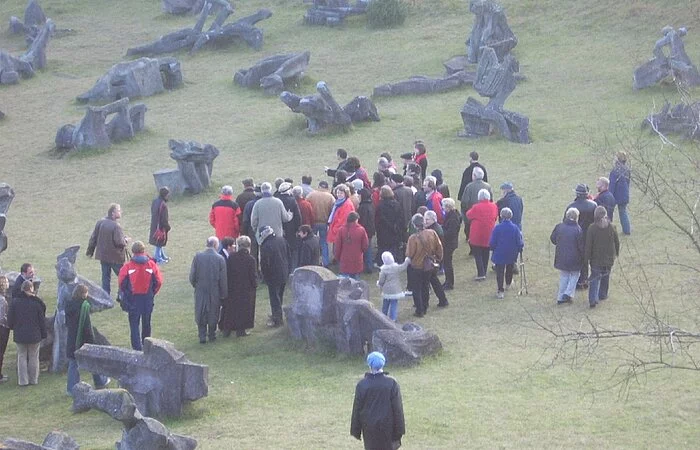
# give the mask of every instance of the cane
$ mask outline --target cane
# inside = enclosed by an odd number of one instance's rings
[[[519,296],[526,295],[528,295],[527,283],[527,279],[526,275],[525,268],[522,251],[520,251],[519,256],[519,263],[518,265],[520,273],[520,289],[518,293]]]

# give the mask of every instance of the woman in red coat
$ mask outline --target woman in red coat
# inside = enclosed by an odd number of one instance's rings
[[[466,216],[470,223],[470,227],[469,242],[472,247],[474,257],[477,269],[476,281],[482,281],[486,279],[486,275],[489,262],[489,245],[491,234],[498,216],[498,208],[496,204],[491,202],[490,193],[485,189],[478,191],[478,203],[473,206],[466,212]]]
[[[355,279],[359,279],[359,275],[364,269],[364,254],[367,250],[369,245],[369,240],[365,230],[358,222],[359,215],[353,211],[347,216],[347,224],[338,231],[334,245],[334,254],[339,263],[339,269],[340,275]]]
[[[336,241],[336,237],[340,229],[346,224],[348,215],[355,210],[354,206],[350,200],[350,190],[346,185],[340,184],[335,189],[334,193],[337,199],[332,208],[328,221],[328,225],[327,242],[332,244]]]

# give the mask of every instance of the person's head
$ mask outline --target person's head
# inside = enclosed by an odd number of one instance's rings
[[[403,182],[404,186],[409,187],[407,188],[412,188],[414,184],[414,180],[412,176],[407,175],[405,176],[404,177]]]
[[[233,189],[230,185],[226,185],[221,188],[221,195],[230,196],[233,194]]]
[[[244,188],[244,189],[253,188],[254,186],[254,180],[251,178],[247,178],[243,180],[242,179],[242,184]]]
[[[506,221],[508,221],[512,219],[513,215],[513,213],[511,209],[507,207],[503,207],[499,213],[501,220]]]
[[[470,159],[470,163],[473,163],[478,162],[479,158],[479,156],[478,152],[474,151],[471,151],[469,155]]]
[[[338,160],[344,160],[348,158],[347,151],[344,149],[341,148],[337,149],[336,153]]]
[[[507,181],[503,183],[499,186],[504,195],[505,194],[512,191],[514,187],[512,182]]]
[[[598,191],[598,192],[602,192],[608,189],[609,185],[609,179],[605,177],[600,177],[596,182],[596,187]]]
[[[580,183],[578,184],[577,184],[574,190],[575,193],[577,198],[585,198],[588,196],[589,190],[588,186],[586,184]]]
[[[221,246],[222,248],[227,250],[229,253],[233,251],[236,241],[233,237],[227,236],[228,237],[224,237],[221,241]]]
[[[370,202],[372,201],[371,196],[372,198],[372,194],[370,190],[362,188],[359,192],[361,202]]]
[[[359,220],[359,216],[356,212],[352,211],[354,212],[350,212],[347,217],[347,224],[350,224],[355,223]]]
[[[423,230],[424,226],[424,219],[422,214],[421,213],[417,213],[412,216],[411,221],[412,224],[416,230]]]
[[[267,194],[269,195],[272,191],[272,185],[268,182],[263,182],[261,186],[260,186],[262,194],[264,195]]]
[[[83,300],[87,299],[88,295],[88,289],[87,285],[83,284],[77,284],[73,290],[72,294],[72,298],[75,300]]]
[[[412,153],[404,153],[400,155],[400,157],[405,165],[414,159],[413,158],[414,154]]]
[[[324,180],[323,180],[318,183],[319,190],[328,190],[329,188],[329,183]]]
[[[352,181],[352,185],[355,191],[355,192],[359,192],[364,186],[364,182],[363,181],[359,179],[356,179]]]
[[[417,214],[424,215],[428,210],[429,209],[425,206],[419,206],[421,207],[417,208]]]
[[[426,153],[427,150],[425,145],[423,141],[416,141],[414,144],[414,149],[417,155],[421,155]]]
[[[380,154],[380,157],[382,157],[386,159],[391,166],[391,164],[393,159],[392,158],[391,154],[388,152],[384,152]]]
[[[624,151],[618,151],[616,155],[616,161],[622,164],[626,164],[628,157],[626,152]]]
[[[349,198],[350,194],[350,190],[346,185],[342,184],[340,184],[335,188],[334,193],[334,194],[337,199],[348,198]]]
[[[309,225],[305,224],[300,226],[297,232],[297,236],[301,239],[304,239],[312,233],[312,229]]]
[[[440,169],[436,169],[431,172],[431,176],[435,178],[435,182],[436,186],[443,184],[443,175],[441,170]]]
[[[23,263],[21,266],[20,271],[21,275],[26,279],[30,278],[34,276],[34,269],[32,264],[30,263]]]
[[[429,227],[433,225],[433,224],[437,222],[437,216],[435,212],[430,210],[429,210],[424,213],[424,225],[425,227]]]
[[[166,186],[164,186],[159,189],[159,196],[162,200],[167,201],[170,193],[170,189]]]
[[[281,184],[284,183],[284,179],[280,177],[277,177],[274,181],[274,185],[276,190],[278,190]]]
[[[607,217],[607,211],[604,206],[597,206],[595,210],[594,211],[594,219],[595,223],[602,226],[606,226],[608,218]]]
[[[378,170],[381,171],[387,170],[390,166],[390,164],[388,160],[384,157],[379,157],[377,164]]]
[[[292,178],[290,177],[286,177],[285,179],[284,177],[284,182],[290,183],[293,187],[294,183],[294,182]]]
[[[382,371],[387,359],[385,357],[382,353],[376,351],[371,353],[367,357],[367,363],[371,372],[374,373],[378,373]]]
[[[295,186],[292,190],[292,195],[297,199],[299,199],[303,197],[303,188],[300,186]]]
[[[480,189],[482,190],[479,190],[478,195],[477,194],[478,201],[489,200],[491,200],[491,196],[488,190],[484,189]]]
[[[346,182],[348,176],[348,172],[345,172],[347,171],[341,169],[336,172],[336,177],[335,177],[337,184],[341,184]]]
[[[21,291],[26,294],[29,295],[33,295],[34,293],[34,285],[32,280],[26,280],[22,283],[21,287]]]
[[[121,208],[119,204],[113,203],[111,203],[108,209],[107,216],[108,217],[114,220],[119,219],[121,216]]]
[[[274,236],[274,231],[272,227],[268,226],[264,226],[259,228],[258,233],[260,238],[260,242],[262,242],[270,236]]]
[[[385,185],[386,183],[386,179],[385,175],[381,172],[375,172],[373,175],[373,183],[372,187],[375,188],[380,188],[380,187]]]
[[[380,198],[383,199],[390,199],[394,198],[394,193],[392,189],[388,186],[382,186],[380,189]]]
[[[451,211],[456,209],[456,205],[454,200],[451,198],[443,198],[441,204],[443,209],[447,212]]]
[[[472,172],[472,180],[483,180],[484,176],[484,171],[479,167],[475,167]]]
[[[217,249],[219,246],[219,239],[215,236],[211,236],[207,239],[206,243],[206,247],[208,248]]]
[[[251,247],[251,239],[247,236],[241,236],[236,239],[236,245],[239,251],[242,250],[246,250],[250,251]]]
[[[571,221],[578,222],[579,215],[579,211],[577,208],[571,207],[573,208],[570,208],[566,211],[565,216],[566,219]]]
[[[392,253],[387,251],[384,251],[381,256],[383,263],[386,265],[395,264],[395,260]]]
[[[9,282],[8,278],[4,275],[0,275],[0,295],[5,295],[5,294],[9,288]]]
[[[357,170],[361,167],[361,164],[359,158],[358,158],[354,156],[347,158],[347,162],[346,164],[349,170],[353,172]]]
[[[434,191],[436,187],[436,178],[433,176],[427,176],[424,181],[423,184],[423,189],[427,191]]]
[[[312,181],[312,177],[309,175],[303,175],[301,179],[302,180],[302,184],[307,185],[311,185]]]
[[[391,181],[394,186],[397,186],[404,183],[404,176],[400,174],[396,173],[395,173],[391,175]]]
[[[133,254],[135,255],[139,254],[143,254],[145,251],[145,246],[143,242],[141,241],[135,241],[132,245],[131,249]]]

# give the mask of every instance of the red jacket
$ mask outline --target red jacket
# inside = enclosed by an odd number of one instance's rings
[[[362,272],[364,268],[364,263],[363,256],[369,245],[368,237],[365,230],[362,226],[355,222],[344,226],[338,231],[334,245],[334,256],[339,262],[339,267],[340,273],[353,274],[358,274]]]
[[[231,195],[221,195],[219,200],[213,204],[209,216],[209,222],[215,230],[215,234],[220,240],[226,237],[238,238],[240,234],[239,216],[241,211],[237,203],[233,200]]]
[[[296,199],[301,215],[301,224],[306,225],[313,226],[314,222],[314,212],[312,204],[304,198],[298,198]]]
[[[442,204],[441,204],[443,197],[441,193],[437,191],[433,191],[431,198],[425,200],[430,200],[429,204],[425,205],[429,208],[427,209],[434,211],[437,217],[437,222],[442,225],[444,222],[444,215],[442,209]]]
[[[145,254],[142,253],[133,255],[132,259],[122,266],[118,276],[119,284],[123,305],[127,311],[134,310],[141,313],[152,311],[154,297],[159,291],[163,283],[162,275],[156,262]]]
[[[480,247],[489,247],[490,237],[498,216],[498,209],[497,205],[489,200],[481,200],[466,212],[466,216],[470,222],[469,235],[469,244]]]
[[[329,224],[326,242],[330,243],[334,243],[339,230],[347,223],[347,218],[349,214],[355,210],[354,206],[349,198],[346,198],[345,202],[339,207],[338,207],[333,215],[333,220]]]

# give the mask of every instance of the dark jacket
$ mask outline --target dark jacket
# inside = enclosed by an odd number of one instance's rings
[[[378,450],[389,450],[393,448],[392,442],[400,441],[405,432],[405,426],[402,401],[399,385],[395,379],[382,372],[376,374],[366,373],[364,379],[359,382],[356,387],[351,422],[351,435],[358,439],[363,438],[365,449]]]
[[[119,281],[120,295],[122,299],[122,306],[126,311],[135,312],[140,314],[153,312],[154,298],[159,291],[162,285],[162,275],[156,262],[144,254],[135,254],[130,261],[123,265],[119,272]]]
[[[286,282],[289,272],[288,249],[287,241],[283,237],[272,235],[266,238],[262,243],[260,247],[260,266],[264,279],[267,284],[278,285]]]
[[[461,215],[458,210],[451,210],[445,215],[445,219],[442,225],[444,236],[443,238],[444,242],[444,249],[445,251],[458,249],[458,241],[459,231],[461,227],[462,220]]]
[[[158,227],[159,227],[166,232],[165,241],[159,245],[164,247],[167,243],[167,235],[171,228],[169,224],[169,213],[167,203],[160,196],[153,200],[151,207],[151,218],[149,238],[149,245],[157,245],[154,235]]]
[[[411,215],[415,214],[421,206],[427,206],[426,192],[419,188],[413,196],[413,201],[412,205],[413,209]]]
[[[401,207],[395,199],[382,199],[379,204],[376,215],[377,220],[376,225],[377,245],[381,248],[389,248],[404,241],[406,232],[406,226]]]
[[[613,216],[614,209],[616,204],[616,200],[612,193],[608,189],[599,193],[594,200],[598,206],[604,206],[606,210],[607,214],[608,220],[612,220]]]
[[[511,190],[504,196],[496,202],[498,207],[499,215],[499,222],[501,222],[500,215],[501,210],[506,207],[510,208],[513,214],[511,221],[516,225],[522,230],[522,219],[524,207],[523,202],[521,197]]]
[[[256,197],[256,195],[253,187],[247,188],[238,195],[235,200],[239,207],[241,211],[244,211],[246,206],[248,202],[254,200]]]
[[[228,297],[224,302],[219,325],[222,330],[242,330],[254,328],[255,305],[257,284],[255,259],[250,254],[247,249],[242,249],[229,255],[226,262],[227,269]]]
[[[75,359],[76,343],[76,338],[80,332],[82,343],[94,344],[94,335],[90,319],[90,315],[88,314],[82,328],[79,331],[79,321],[82,303],[87,300],[79,300],[71,299],[66,303],[65,310],[65,319],[67,330],[66,353],[67,358],[71,359]]]
[[[374,206],[371,199],[371,195],[369,191],[363,189],[361,192],[362,199],[358,208],[359,222],[365,230],[369,239],[371,239],[375,234],[375,218],[376,218]]]
[[[296,233],[301,225],[302,221],[301,213],[298,205],[294,197],[291,195],[282,194],[279,198],[282,202],[286,210],[292,212],[293,216],[291,220],[283,223],[283,228],[284,236],[291,248],[296,248]]]
[[[574,202],[568,205],[564,212],[565,213],[570,208],[576,208],[579,212],[579,216],[578,223],[585,235],[587,229],[594,220],[594,211],[597,206],[595,202],[584,196],[577,196]]]
[[[630,170],[627,165],[618,162],[610,173],[609,178],[610,183],[609,186],[609,190],[613,195],[617,204],[625,205],[629,203],[630,174]]]
[[[306,238],[300,240],[299,255],[299,267],[310,265],[320,265],[320,244],[319,237],[310,232]]]
[[[490,237],[489,246],[492,251],[491,261],[495,264],[512,264],[516,262],[519,253],[524,247],[523,237],[519,228],[511,220],[504,220],[503,222],[495,226]]]
[[[458,194],[457,200],[461,202],[466,186],[472,181],[472,174],[475,167],[479,167],[483,170],[484,174],[483,181],[488,182],[487,172],[484,166],[477,162],[472,163],[464,170]]]
[[[249,236],[253,241],[255,238],[255,234],[256,234],[251,225],[251,216],[253,207],[258,198],[257,196],[253,199],[248,201],[243,212],[241,216],[241,234]]]
[[[583,231],[577,222],[566,219],[561,223],[557,224],[550,235],[550,240],[556,247],[555,252],[554,267],[559,270],[566,271],[578,271],[582,269],[584,254],[584,235]]]
[[[591,266],[602,267],[612,267],[614,263],[615,257],[619,255],[619,251],[620,245],[618,235],[614,225],[610,224],[606,227],[601,227],[595,224],[588,227],[585,244],[585,253],[584,258]]]
[[[126,258],[124,250],[126,245],[125,238],[120,224],[116,220],[106,217],[97,222],[89,241],[88,247],[85,254],[90,257],[94,256],[99,261],[112,264],[123,264]]]
[[[18,297],[14,297],[10,305],[8,313],[8,322],[9,328],[13,330],[13,342],[21,344],[35,344],[40,342],[47,337],[46,322],[45,315],[46,307],[43,301],[39,298],[35,296],[29,296],[22,292]]]
[[[11,296],[12,298],[16,298],[22,294],[21,286],[27,279],[20,273],[17,277],[14,284],[12,285],[11,292]]]
[[[403,223],[408,224],[410,220],[413,213],[414,207],[414,194],[411,188],[407,187],[403,185],[398,186],[393,190],[395,198],[401,207],[401,209],[403,216]]]

